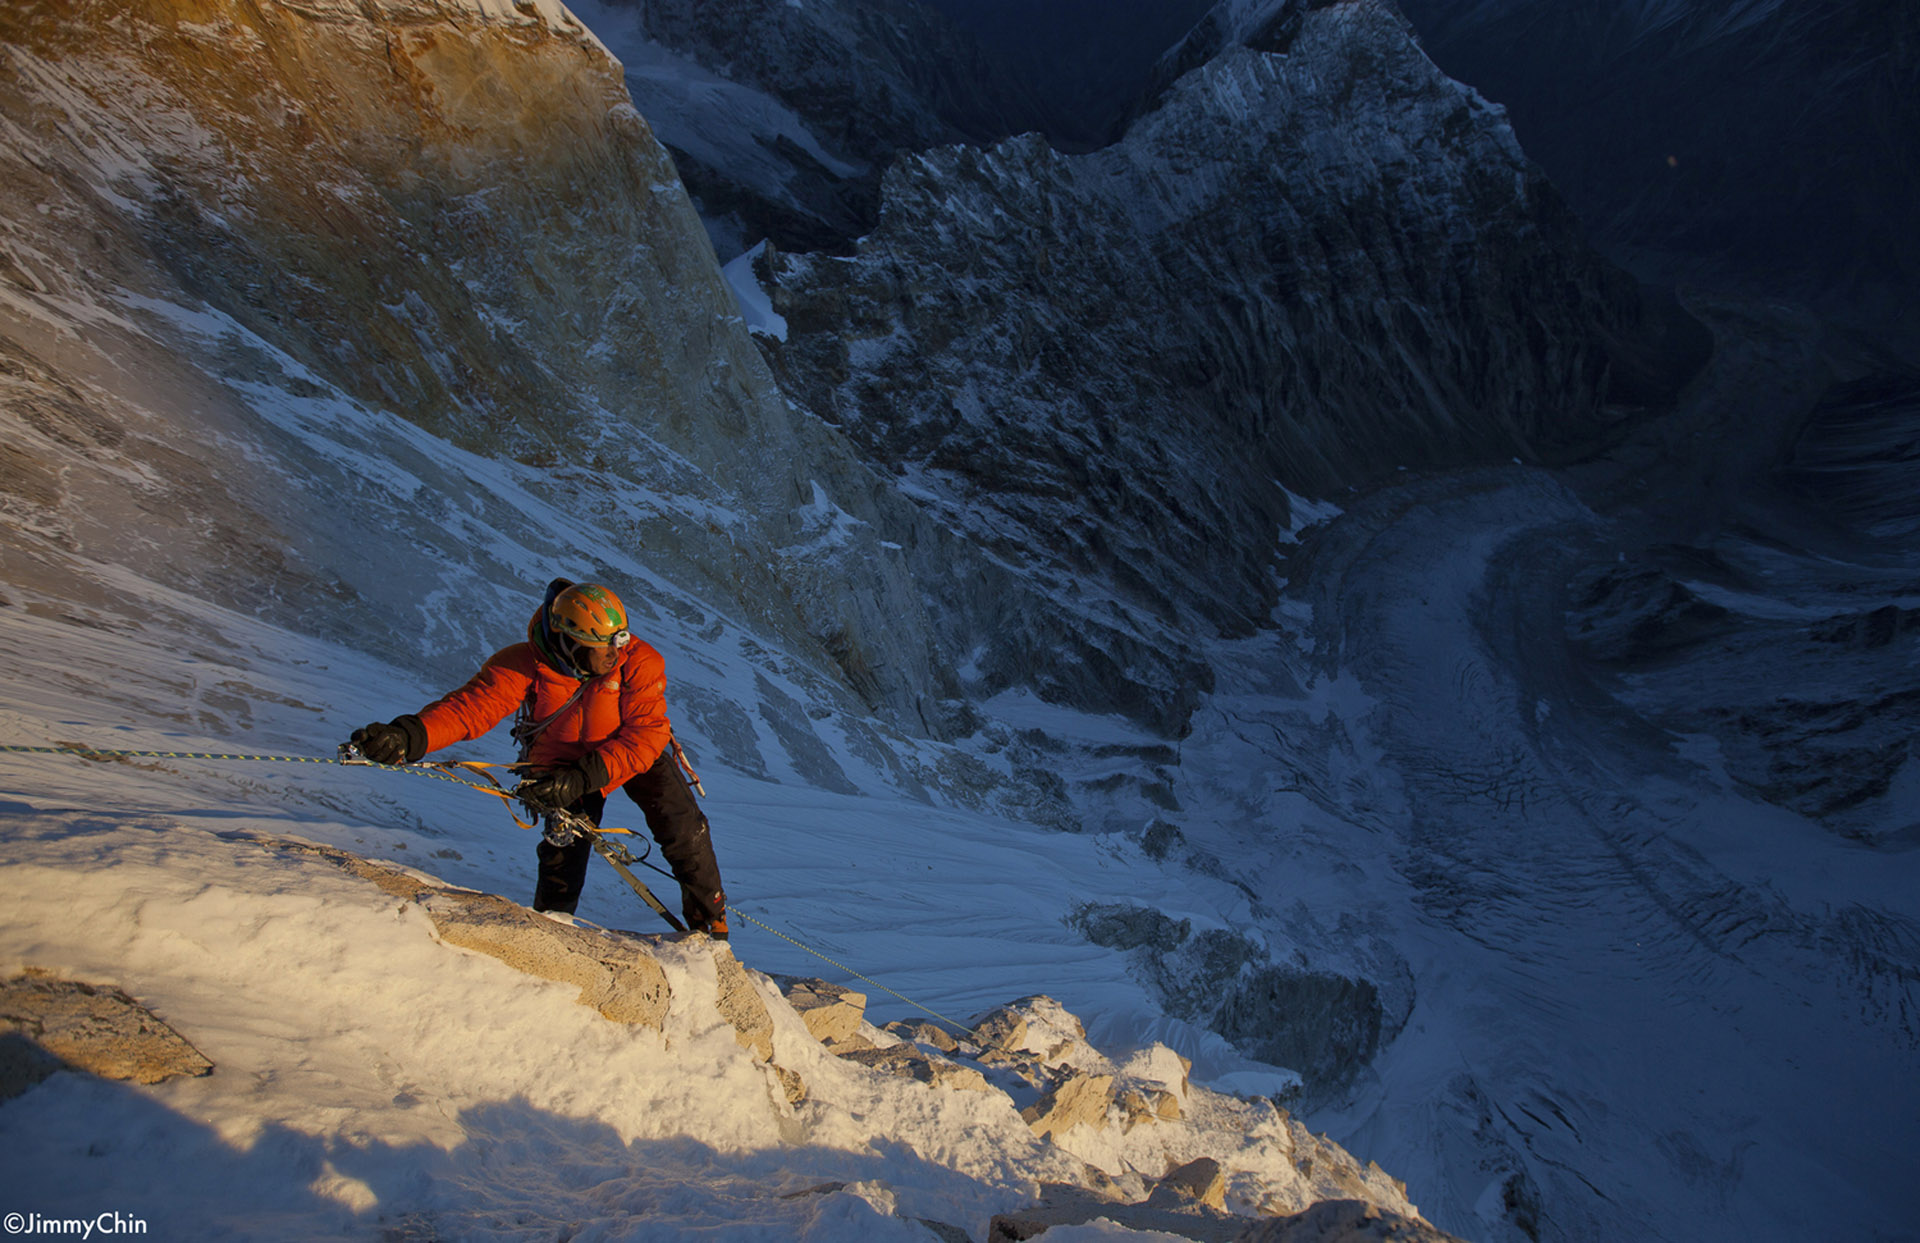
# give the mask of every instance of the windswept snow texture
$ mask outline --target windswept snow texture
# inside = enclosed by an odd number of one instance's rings
[[[675,1003],[663,1037],[609,1023],[561,987],[434,944],[422,913],[327,869],[303,868],[259,846],[262,835],[331,844],[495,893],[530,890],[534,845],[493,800],[404,772],[238,760],[104,759],[0,753],[0,978],[30,967],[126,987],[183,1031],[218,1067],[212,1076],[141,1088],[63,1074],[0,1106],[0,1207],[59,1221],[113,1208],[164,1237],[294,1239],[575,1237],[763,1240],[926,1239],[919,1217],[954,1222],[981,1238],[989,1216],[1030,1201],[1041,1182],[1084,1178],[1073,1149],[1039,1144],[1003,1096],[936,1090],[838,1063],[789,1020],[774,1033],[780,1062],[811,1084],[814,1103],[790,1111],[714,1012],[712,970],[696,947],[663,949]],[[899,997],[845,975],[844,962],[963,1025],[997,1003],[1045,990],[1099,1018],[1095,1036],[1124,1051],[1164,1037],[1196,1055],[1195,1079],[1280,1095],[1294,1077],[1244,1060],[1216,1035],[1155,1016],[1120,955],[1089,946],[1067,923],[1075,901],[1120,902],[1138,891],[1144,859],[1133,847],[900,798],[824,791],[790,770],[741,774],[692,715],[679,728],[701,763],[743,960],[760,971],[837,977],[869,993],[872,1020],[928,1017]],[[93,666],[70,677],[30,679],[21,670],[75,642],[72,622],[0,608],[1,738],[40,747],[78,738],[103,749],[314,755],[357,722],[421,701],[434,689],[358,654],[223,613],[199,612],[185,636],[157,624],[88,633]],[[768,712],[782,692],[745,666],[712,681],[730,658],[664,622],[649,631],[708,701]],[[580,914],[602,926],[664,929],[597,863]],[[886,788],[865,754],[817,723],[805,736],[822,762],[870,789]],[[1163,892],[1168,909],[1206,919],[1230,888],[1196,875]],[[1246,1138],[1290,1177],[1284,1119]],[[1087,1135],[1086,1157],[1130,1178],[1114,1138]],[[619,801],[608,822],[639,824],[634,808]],[[500,759],[505,740],[461,750]]]

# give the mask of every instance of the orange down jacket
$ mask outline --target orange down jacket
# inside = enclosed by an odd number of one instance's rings
[[[664,705],[664,659],[648,643],[635,639],[621,649],[621,660],[609,673],[587,680],[578,699],[567,705],[582,682],[545,664],[528,641],[514,644],[494,654],[467,683],[418,712],[430,751],[482,736],[532,697],[533,720],[553,719],[534,741],[527,760],[544,765],[580,764],[606,793],[650,768],[671,743],[671,725]]]

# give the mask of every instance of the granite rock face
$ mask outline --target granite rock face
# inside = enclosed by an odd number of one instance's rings
[[[1436,70],[1394,9],[1378,0],[1228,4],[1167,62],[1195,66],[1175,78],[1117,145],[1083,156],[1062,156],[1035,137],[902,159],[886,177],[881,223],[847,258],[769,253],[758,269],[790,331],[773,352],[786,385],[886,471],[935,521],[985,550],[992,569],[968,575],[908,550],[952,647],[990,635],[973,668],[977,690],[1029,685],[1051,700],[1127,714],[1174,734],[1209,677],[1193,658],[1189,635],[1246,634],[1272,609],[1274,546],[1289,520],[1288,493],[1328,496],[1406,468],[1495,459],[1559,460],[1595,446],[1623,413],[1612,401],[1656,399],[1660,385],[1636,354],[1652,336],[1636,286],[1586,248],[1568,211],[1522,153],[1498,110]]]
[[[813,665],[858,717],[889,713],[918,733],[942,728],[926,706],[951,692],[903,567],[881,542],[910,540],[917,520],[829,430],[791,407],[753,344],[671,160],[629,100],[619,64],[571,13],[549,0],[512,5],[444,0],[277,4],[140,2],[10,5],[0,17],[0,426],[0,566],[22,591],[110,611],[130,593],[101,585],[124,569],[166,591],[288,621],[440,679],[458,679],[520,628],[548,575],[580,577],[628,557]]]
[[[1432,69],[1389,8],[1370,0],[1303,9],[1284,51],[1221,40],[1116,147],[1068,158],[1034,139],[938,150],[893,166],[881,223],[850,259],[771,254],[766,271],[792,331],[768,367],[718,269],[699,216],[602,43],[558,4],[434,0],[258,7],[144,2],[9,8],[0,189],[7,298],[0,311],[0,407],[8,428],[1,565],[28,592],[110,606],[114,571],[252,615],[294,610],[314,631],[447,681],[519,629],[548,572],[584,575],[594,557],[627,558],[793,655],[826,690],[806,704],[769,692],[760,711],[810,782],[844,791],[850,781],[806,742],[818,713],[946,739],[974,728],[966,698],[1014,686],[1177,733],[1212,681],[1194,638],[1256,629],[1272,608],[1274,548],[1293,492],[1336,491],[1399,466],[1572,451],[1606,430],[1605,391],[1635,325],[1634,298],[1578,247],[1494,111]],[[726,31],[664,4],[647,13],[712,51]],[[711,698],[693,702],[723,739],[741,731]],[[801,9],[822,31],[854,19],[822,3]],[[900,101],[887,128],[944,111]]]

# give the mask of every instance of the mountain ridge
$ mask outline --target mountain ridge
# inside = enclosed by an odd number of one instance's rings
[[[1657,373],[1621,344],[1660,335],[1636,287],[1585,248],[1571,217],[1524,157],[1497,113],[1422,57],[1395,10],[1363,0],[1313,7],[1289,1],[1273,8],[1300,29],[1287,55],[1231,46],[1183,78],[1111,148],[1062,156],[1036,136],[903,158],[888,174],[880,224],[848,258],[768,252],[756,265],[788,330],[783,341],[761,339],[789,390],[903,482],[940,524],[972,533],[1029,597],[1029,633],[982,665],[986,693],[1021,683],[1093,712],[1120,708],[1177,737],[1193,688],[1208,685],[1181,632],[1246,633],[1272,609],[1271,566],[1293,495],[1326,497],[1417,467],[1516,457],[1549,461],[1592,451],[1630,417],[1621,395],[1668,401],[1698,358]],[[979,616],[1003,590],[969,601],[928,567],[941,618]],[[1042,655],[1064,640],[1076,655],[1045,670]],[[1051,603],[1068,583],[1085,604]],[[1115,675],[1141,688],[1114,698]]]

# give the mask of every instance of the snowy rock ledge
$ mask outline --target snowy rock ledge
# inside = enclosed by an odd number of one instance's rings
[[[15,805],[0,877],[0,978],[38,988],[54,974],[169,1029],[196,1060],[185,1075],[135,1086],[77,1072],[70,1056],[0,1105],[0,1164],[24,1209],[63,1219],[104,1198],[186,1237],[721,1237],[751,1239],[1024,1239],[1064,1226],[1063,1237],[1129,1237],[1147,1230],[1189,1239],[1436,1239],[1393,1178],[1306,1131],[1268,1100],[1227,1097],[1187,1081],[1187,1064],[1159,1045],[1116,1060],[1090,1045],[1078,1020],[1052,999],[1032,997],[983,1015],[959,1038],[919,1024],[872,1025],[860,994],[821,980],[775,982],[706,937],[628,934],[554,920],[414,870],[299,841]]]

